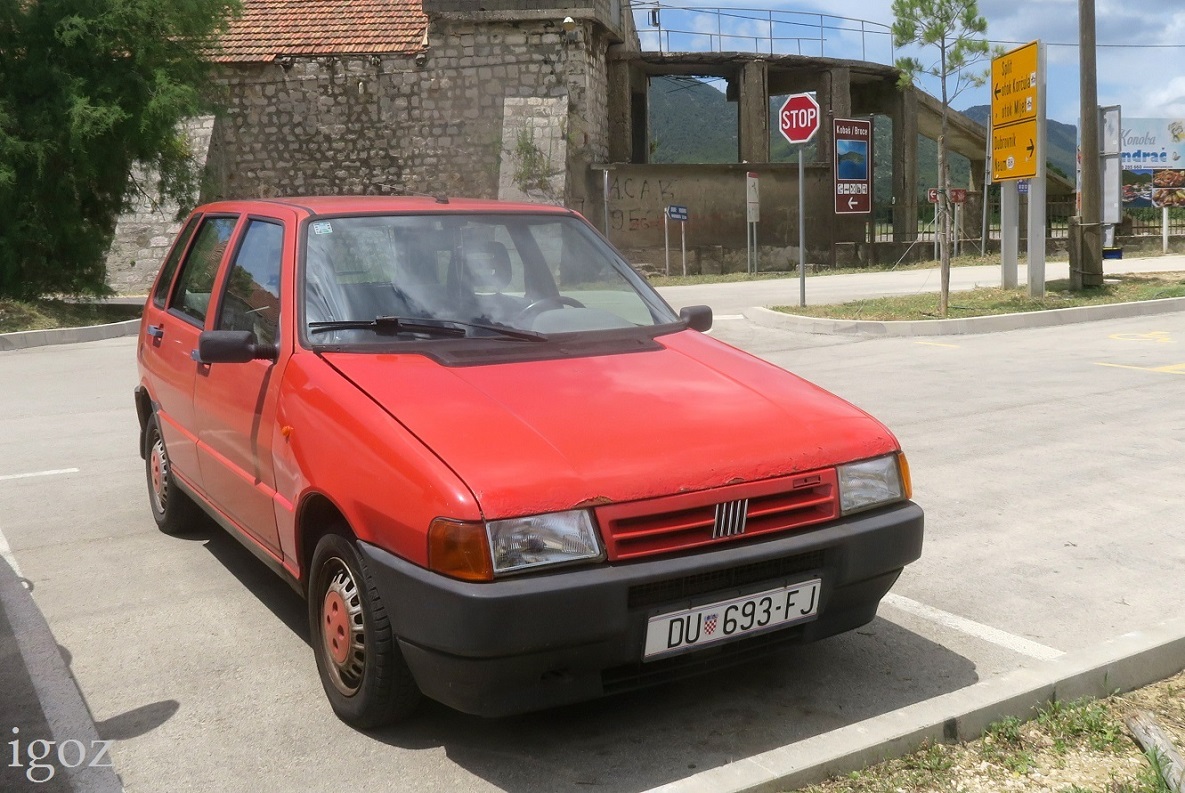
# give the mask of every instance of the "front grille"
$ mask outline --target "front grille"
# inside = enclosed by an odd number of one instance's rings
[[[736,485],[643,501],[604,505],[596,510],[610,560],[618,561],[677,551],[749,537],[797,529],[837,518],[839,512],[835,469],[826,469],[807,474]]]
[[[763,581],[779,579],[796,574],[817,570],[824,566],[824,552],[818,551],[799,555],[776,558],[725,569],[637,585],[628,590],[628,608],[641,609],[669,602],[686,600],[696,596],[719,591],[723,592]]]

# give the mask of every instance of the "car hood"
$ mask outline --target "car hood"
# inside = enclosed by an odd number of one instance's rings
[[[365,355],[326,352],[324,358],[433,450],[472,489],[487,519],[564,510],[576,507],[636,500],[809,471],[897,450],[899,444],[887,428],[858,408],[788,372],[691,330],[658,338],[659,350],[490,365],[449,367],[417,354]]]

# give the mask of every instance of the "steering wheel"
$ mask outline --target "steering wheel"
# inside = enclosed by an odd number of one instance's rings
[[[516,317],[516,322],[524,322],[532,319],[539,314],[547,310],[558,309],[566,305],[577,308],[586,308],[584,304],[572,297],[561,295],[555,295],[542,298],[534,301],[520,311]]]

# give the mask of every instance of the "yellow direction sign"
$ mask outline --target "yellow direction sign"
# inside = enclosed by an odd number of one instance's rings
[[[1036,118],[1018,123],[992,129],[992,181],[1000,181],[1036,178],[1038,170],[1038,129]]]
[[[1038,110],[1038,93],[1040,82],[1038,73],[1039,53],[1039,42],[1035,41],[992,59],[991,100],[992,124],[996,127],[1036,118]]]

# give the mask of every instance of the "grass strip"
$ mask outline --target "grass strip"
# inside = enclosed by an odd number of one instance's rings
[[[31,302],[25,302],[0,299],[0,333],[85,326],[106,324],[140,318],[142,305],[126,305],[67,301],[58,299],[48,299]]]
[[[1135,302],[1185,296],[1185,277],[1177,273],[1108,275],[1107,283],[1099,288],[1071,291],[1067,280],[1047,281],[1045,297],[1029,298],[1026,288],[1008,289],[985,287],[951,293],[948,318],[975,317],[1127,302]],[[806,306],[772,306],[773,310],[793,315],[837,319],[881,321],[899,321],[941,319],[938,294],[928,292],[914,295],[864,299],[841,304]]]

